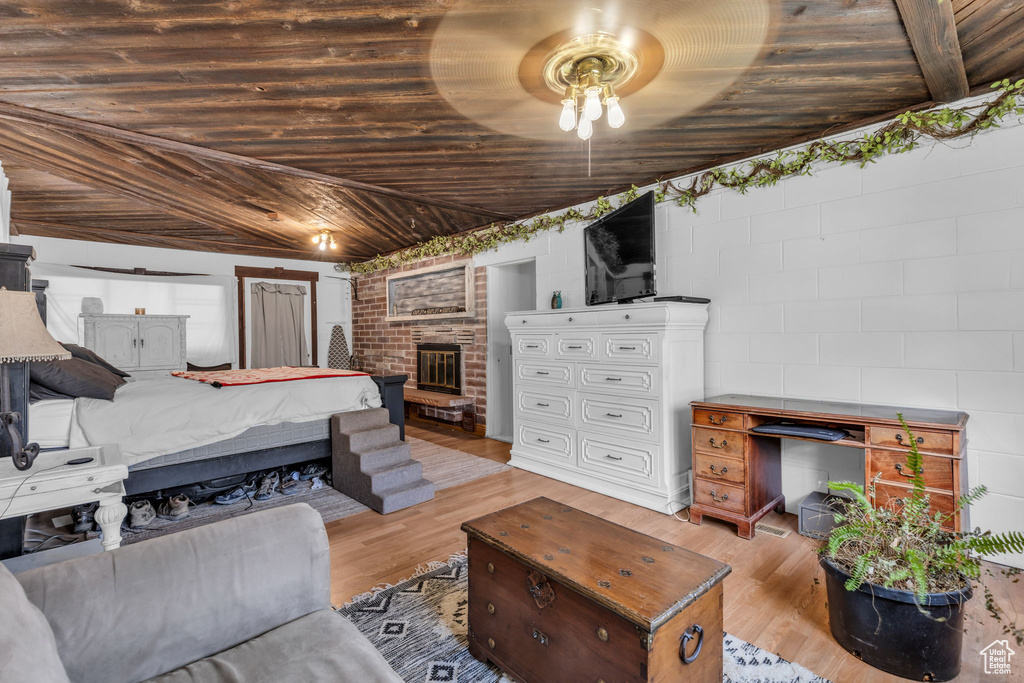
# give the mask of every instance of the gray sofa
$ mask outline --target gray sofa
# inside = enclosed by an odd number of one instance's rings
[[[44,683],[55,681],[110,683],[201,681],[275,681],[402,682],[378,652],[352,624],[331,609],[328,539],[319,514],[307,505],[299,504],[263,511],[93,555],[38,568],[13,576],[0,564],[0,681]]]

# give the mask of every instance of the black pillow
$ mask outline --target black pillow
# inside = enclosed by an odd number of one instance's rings
[[[58,399],[72,399],[75,397],[69,395],[54,391],[34,382],[30,382],[30,389],[29,394],[30,400],[30,404],[43,400]]]
[[[83,359],[74,357],[68,360],[29,363],[30,381],[40,385],[47,389],[74,397],[96,398],[106,400],[113,400],[115,390],[126,382],[123,378],[98,365]]]
[[[121,377],[129,377],[130,375],[113,366],[102,358],[92,350],[73,344],[67,343],[61,343],[62,346],[71,353],[73,357],[88,361],[100,366]]]

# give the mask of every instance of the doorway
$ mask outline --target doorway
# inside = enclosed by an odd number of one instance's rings
[[[513,311],[536,310],[536,270],[535,263],[533,259],[526,261],[487,267],[487,332],[488,344],[487,367],[487,437],[511,443],[513,439],[514,398],[512,392],[512,345],[510,333],[505,324],[506,314]]]

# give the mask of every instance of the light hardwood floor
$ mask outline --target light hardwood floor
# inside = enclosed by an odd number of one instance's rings
[[[785,540],[760,533],[751,541],[737,537],[734,526],[706,518],[701,526],[521,470],[515,469],[438,492],[434,500],[387,516],[366,512],[327,524],[332,560],[332,598],[337,606],[381,583],[394,583],[415,573],[417,567],[431,560],[443,560],[466,547],[466,536],[460,529],[462,522],[542,495],[628,527],[730,564],[734,570],[725,580],[724,624],[727,632],[799,664],[837,683],[905,680],[879,672],[846,653],[832,639],[828,628],[823,573],[817,564],[814,541],[798,534],[796,516],[771,514],[763,521],[793,531]],[[983,595],[970,601],[963,650],[963,670],[957,681],[985,681],[979,650],[1002,636],[998,625],[985,615]],[[448,430],[409,424],[407,434],[455,449],[501,461],[508,461],[509,444]],[[1024,622],[1024,585],[998,575],[988,580],[999,604],[1018,622]],[[1024,680],[1024,653],[1011,642],[1020,660],[1012,662],[1015,680]]]

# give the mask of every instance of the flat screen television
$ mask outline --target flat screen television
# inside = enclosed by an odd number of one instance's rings
[[[654,224],[655,204],[653,192],[649,192],[603,217],[584,229],[586,304],[593,305],[617,302],[622,303],[635,299],[655,295],[655,235]]]

